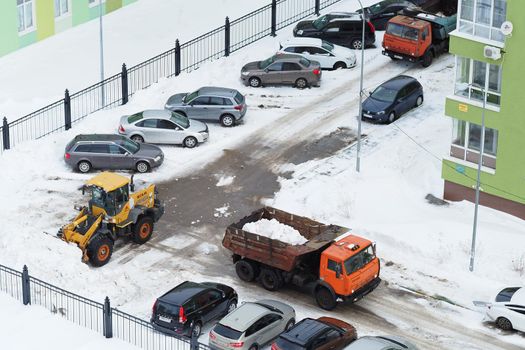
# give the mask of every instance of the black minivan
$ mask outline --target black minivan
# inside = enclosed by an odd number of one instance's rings
[[[413,108],[418,107],[422,104],[424,99],[422,86],[415,78],[404,75],[399,75],[383,83],[377,87],[363,103],[362,119],[367,119],[373,121],[385,123],[390,123],[394,121],[402,115]]]
[[[203,325],[210,321],[222,317],[237,308],[238,296],[234,289],[223,284],[210,282],[205,282],[199,283],[186,281],[172,289],[157,299],[153,305],[152,312],[151,322],[154,328],[162,332],[173,335],[198,337],[201,333]]]
[[[334,12],[321,16],[314,20],[308,20],[300,21],[293,30],[293,35],[297,37],[309,37],[322,39],[331,43],[354,49],[361,49],[362,45],[362,19],[360,15],[356,13],[342,12]],[[372,23],[366,19],[365,32],[365,47],[373,46],[375,42],[375,29]]]

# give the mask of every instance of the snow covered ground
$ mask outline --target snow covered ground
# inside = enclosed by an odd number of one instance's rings
[[[97,19],[65,31],[0,58],[0,116],[6,116],[11,121],[62,98],[66,87],[72,93],[100,81],[99,54],[99,23]],[[213,0],[213,6],[209,6],[211,0],[196,0],[190,2],[182,0],[140,0],[103,17],[105,68],[106,77],[119,73],[123,63],[130,67],[170,49],[175,46],[175,40],[179,39],[181,44],[224,24],[226,15],[232,20],[268,4],[270,0]]]
[[[29,350],[39,349],[44,350],[94,350],[137,350],[137,348],[127,343],[114,339],[108,340],[100,334],[72,323],[42,307],[34,306],[25,306],[16,300],[0,292],[0,339],[2,343],[2,349]]]
[[[501,339],[503,349],[508,342],[525,347],[525,338],[519,334],[502,334],[481,324],[482,314],[472,309],[471,300],[490,300],[502,286],[524,284],[515,262],[523,257],[525,244],[524,221],[487,208],[480,208],[476,271],[468,273],[468,256],[472,223],[473,204],[464,202],[438,207],[427,203],[424,198],[429,192],[440,198],[442,192],[441,157],[448,152],[452,125],[443,115],[445,96],[450,93],[454,74],[452,57],[442,57],[425,71],[420,67],[391,62],[376,49],[366,50],[365,88],[369,89],[396,74],[407,73],[419,79],[425,90],[425,103],[390,126],[363,124],[364,142],[360,174],[355,172],[355,146],[328,158],[295,165],[289,164],[279,166],[293,172],[291,178],[280,179],[281,189],[267,204],[321,221],[351,227],[355,233],[374,239],[383,260],[382,275],[390,287],[415,290],[428,295],[451,300],[460,307],[428,299],[418,300],[431,316]],[[73,215],[72,204],[85,202],[77,189],[90,176],[71,172],[62,160],[64,146],[75,134],[83,132],[115,132],[120,116],[149,108],[161,108],[171,94],[195,89],[204,85],[221,85],[236,88],[246,95],[249,108],[244,125],[228,129],[210,124],[210,141],[196,148],[163,147],[166,157],[165,164],[153,173],[136,177],[155,182],[168,180],[195,173],[221,155],[224,149],[232,149],[242,142],[262,133],[268,136],[268,147],[273,147],[272,140],[300,140],[302,129],[320,119],[325,121],[315,132],[319,136],[326,135],[341,126],[356,130],[358,69],[323,73],[322,88],[301,90],[287,87],[252,89],[242,86],[238,76],[240,68],[246,62],[267,57],[277,49],[279,41],[291,35],[288,27],[276,39],[267,38],[229,57],[205,65],[195,72],[161,82],[135,95],[128,105],[92,115],[67,132],[24,144],[0,156],[0,188],[6,201],[0,202],[0,263],[18,268],[27,263],[33,275],[99,301],[107,294],[112,298],[113,305],[147,319],[154,298],[174,285],[188,279],[204,280],[206,276],[201,267],[211,261],[211,256],[225,254],[222,247],[204,241],[197,247],[202,254],[189,260],[183,251],[198,240],[191,235],[177,234],[161,242],[180,254],[138,249],[131,262],[121,263],[124,248],[116,251],[109,265],[98,270],[81,263],[79,249],[46,235],[42,231],[53,233]],[[242,284],[228,272],[215,280],[235,286],[244,300],[266,297],[267,293],[258,287]],[[283,293],[273,297],[289,302],[297,308],[298,318],[322,316],[323,311]],[[411,324],[390,315],[388,321],[399,325],[401,331],[425,338],[418,326],[423,320],[415,316]],[[356,325],[360,334],[377,334],[376,325],[359,322],[353,314],[342,315]],[[233,186],[236,181],[233,174],[217,174],[216,186]],[[450,344],[450,349],[468,349],[443,335],[439,339],[427,338],[440,344]],[[348,0],[332,8],[339,10],[355,9],[355,2]],[[359,305],[367,309],[376,302],[365,299]],[[301,111],[301,123],[293,122],[294,111]],[[227,215],[227,204],[217,209],[218,215]],[[384,318],[382,309],[373,309]],[[316,107],[310,107],[313,101],[318,102]],[[372,294],[383,295],[380,289]],[[378,32],[377,44],[382,40]]]

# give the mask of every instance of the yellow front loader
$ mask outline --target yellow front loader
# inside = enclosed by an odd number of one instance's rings
[[[110,172],[103,172],[88,181],[83,188],[83,194],[86,190],[91,196],[87,206],[80,207],[75,206],[79,213],[72,222],[62,227],[58,232],[58,236],[65,241],[76,243],[83,253],[82,258],[84,262],[89,262],[94,266],[104,266],[109,260],[113,251],[114,242],[120,237],[127,236],[140,245],[149,240],[153,232],[154,222],[158,221],[164,212],[163,204],[157,197],[155,185],[151,184],[145,184],[135,191],[135,184],[133,184],[133,176],[129,178]]]

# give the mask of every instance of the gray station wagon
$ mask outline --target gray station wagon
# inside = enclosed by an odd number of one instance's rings
[[[139,143],[180,144],[188,148],[192,148],[208,139],[209,134],[207,124],[198,121],[190,119],[180,114],[166,110],[148,110],[134,114],[122,116],[118,130],[119,134],[124,135]]]
[[[319,86],[322,72],[321,71],[320,63],[316,61],[311,61],[299,55],[287,54],[277,54],[263,61],[258,61],[249,63],[244,66],[241,71],[241,78],[244,84],[253,87],[258,87],[267,84],[289,84],[301,89],[310,86]]]
[[[224,126],[229,127],[240,121],[246,113],[247,107],[244,96],[238,91],[233,89],[218,87],[203,87],[191,93],[179,93],[171,96],[165,104],[165,108],[183,115],[189,118],[205,121],[218,121]]]
[[[154,145],[137,143],[124,136],[112,134],[89,134],[85,135],[78,135],[66,145],[64,158],[66,163],[71,167],[83,173],[87,173],[92,169],[118,169],[135,170],[141,173],[145,173],[152,168],[160,166],[164,159],[164,155],[161,149]]]

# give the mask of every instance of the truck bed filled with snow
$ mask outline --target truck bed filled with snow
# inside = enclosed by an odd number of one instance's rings
[[[246,223],[243,227],[243,230],[273,239],[279,240],[279,241],[293,245],[300,245],[306,243],[307,239],[302,236],[299,231],[288,225],[284,224],[280,222],[275,219],[267,220],[269,219],[262,219],[258,221]]]

